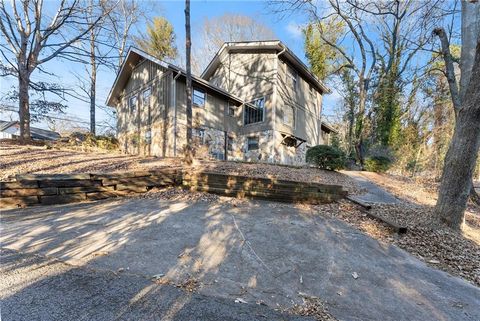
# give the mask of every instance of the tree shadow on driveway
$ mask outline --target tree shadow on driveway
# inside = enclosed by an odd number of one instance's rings
[[[244,202],[236,206],[226,202],[185,202],[154,199],[124,199],[80,204],[32,208],[5,212],[2,222],[2,246],[14,250],[56,258],[80,267],[140,277],[150,284],[154,274],[165,283],[179,285],[193,279],[198,294],[231,302],[238,298],[252,304],[262,302],[273,308],[278,306],[285,307],[302,302],[302,296],[316,296],[325,301],[332,314],[341,320],[479,320],[480,290],[464,281],[429,267],[396,247],[378,242],[341,222],[288,204],[258,201]],[[129,297],[136,302],[150,292],[146,284]],[[26,288],[19,287],[10,297],[21,297]],[[5,267],[5,271],[22,268],[22,264]],[[71,287],[82,286],[73,281]],[[35,282],[27,288],[36,288]]]

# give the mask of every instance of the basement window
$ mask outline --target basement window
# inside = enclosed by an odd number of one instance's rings
[[[245,104],[244,113],[244,124],[246,125],[261,122],[263,122],[264,118],[265,99],[264,97],[253,100],[249,103]]]
[[[233,151],[233,147],[234,139],[232,136],[228,136],[227,139],[227,150],[229,151]]]
[[[257,150],[259,149],[259,138],[257,137],[248,137],[247,140],[247,149],[248,151]]]
[[[205,91],[202,90],[194,87],[192,96],[193,105],[197,106],[198,107],[204,107],[205,105],[205,99],[206,95]]]

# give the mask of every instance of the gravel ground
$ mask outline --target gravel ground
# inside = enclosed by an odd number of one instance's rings
[[[140,157],[111,152],[106,153],[94,152],[83,152],[71,150],[48,149],[40,146],[19,146],[0,141],[0,156],[1,160],[0,167],[0,182],[12,179],[18,174],[78,173],[95,172],[107,172],[155,169],[176,166],[183,166],[180,159],[170,159],[150,157]],[[220,173],[258,177],[267,177],[286,180],[305,181],[329,184],[342,185],[352,194],[362,192],[352,179],[341,173],[306,167],[278,166],[267,164],[257,164],[237,162],[203,161],[199,159],[191,169],[198,170],[206,170]]]

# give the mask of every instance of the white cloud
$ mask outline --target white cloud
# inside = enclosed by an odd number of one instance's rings
[[[302,33],[303,25],[298,23],[294,21],[290,21],[285,27],[287,33],[293,38],[298,39],[302,37],[303,36]]]

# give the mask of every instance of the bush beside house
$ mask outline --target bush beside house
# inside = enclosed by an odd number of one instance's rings
[[[308,149],[306,153],[306,162],[310,164],[326,170],[337,170],[343,168],[345,164],[346,157],[344,152],[340,149],[336,147],[325,145],[318,145]]]

